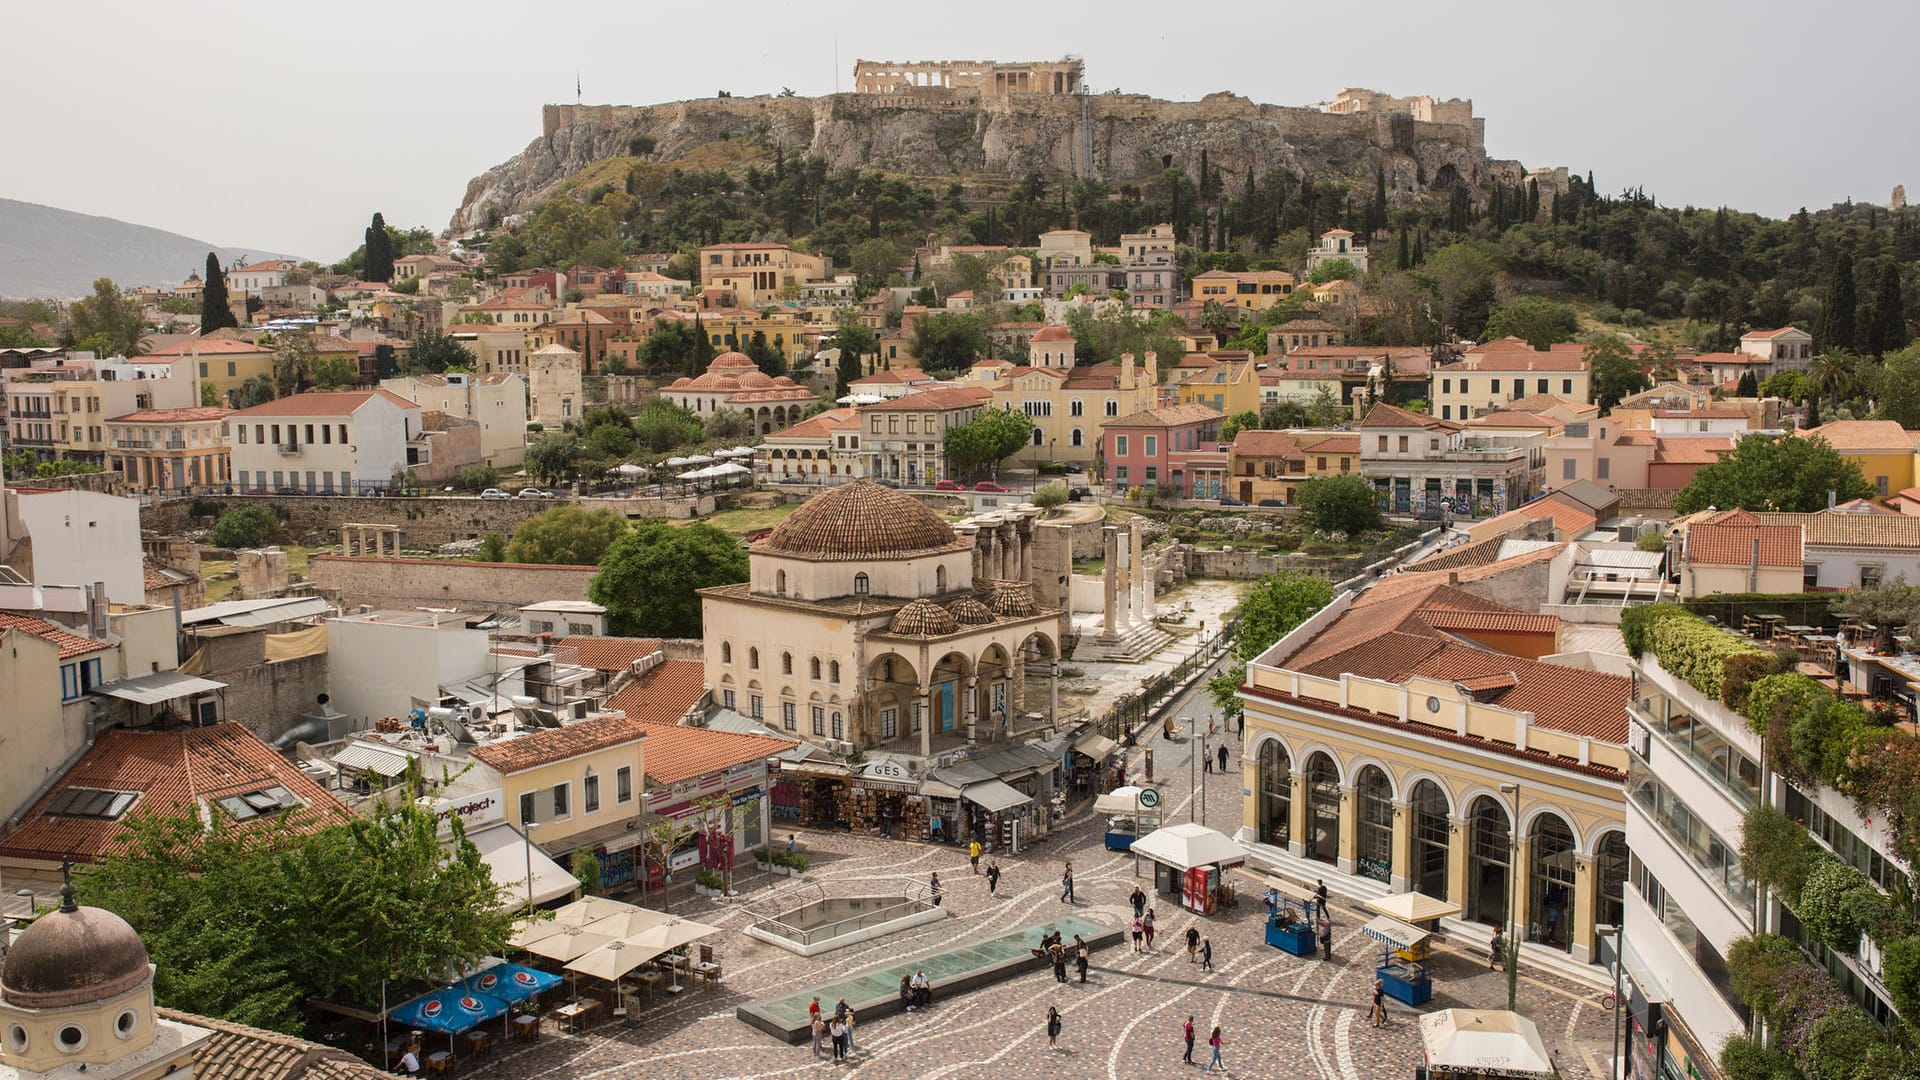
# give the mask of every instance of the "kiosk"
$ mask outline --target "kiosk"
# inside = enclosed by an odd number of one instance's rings
[[[1430,1000],[1430,939],[1437,935],[1439,920],[1460,915],[1461,906],[1414,892],[1379,897],[1367,901],[1367,906],[1379,915],[1362,930],[1366,935],[1382,944],[1382,954],[1375,973],[1382,981],[1386,993],[1410,1005],[1420,1005]]]
[[[1307,901],[1295,901],[1279,897],[1275,902],[1273,913],[1269,916],[1265,930],[1265,943],[1296,956],[1312,957],[1317,949],[1312,914]]]
[[[1154,864],[1155,892],[1176,901],[1184,908],[1202,914],[1212,914],[1220,905],[1233,903],[1233,888],[1224,880],[1223,871],[1246,863],[1247,850],[1218,831],[1190,822],[1159,828],[1135,841],[1130,850],[1138,857],[1144,857]]]
[[[1129,851],[1139,836],[1158,827],[1161,821],[1160,794],[1156,789],[1127,785],[1098,796],[1095,803],[1095,812],[1110,815],[1104,838],[1105,848],[1114,851]]]

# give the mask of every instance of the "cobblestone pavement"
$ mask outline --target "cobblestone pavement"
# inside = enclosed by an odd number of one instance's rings
[[[453,1072],[496,1080],[547,1078],[774,1077],[834,1072],[869,1078],[1018,1077],[1146,1078],[1198,1073],[1207,1060],[1206,1032],[1218,1024],[1229,1075],[1310,1080],[1409,1079],[1420,1058],[1415,1013],[1396,1004],[1385,1028],[1372,1028],[1365,1018],[1377,946],[1358,932],[1367,917],[1336,900],[1334,962],[1296,958],[1263,944],[1258,894],[1240,877],[1243,900],[1223,914],[1201,919],[1156,901],[1156,948],[1138,955],[1125,943],[1095,953],[1088,983],[1060,985],[1043,969],[980,990],[937,999],[931,1009],[858,1024],[855,1055],[844,1065],[815,1060],[808,1045],[788,1046],[734,1018],[735,1005],[1051,918],[1067,910],[1058,898],[1062,859],[1074,860],[1078,917],[1124,926],[1131,889],[1152,879],[1134,876],[1133,857],[1103,850],[1099,822],[1084,812],[1038,846],[1002,861],[1000,898],[988,899],[984,876],[974,877],[960,849],[804,832],[800,844],[815,859],[808,878],[886,882],[923,881],[937,869],[946,887],[948,921],[807,959],[744,936],[738,907],[705,900],[675,904],[675,911],[718,924],[729,932],[713,942],[726,971],[723,985],[639,1004],[636,1029],[609,1022],[576,1036],[548,1032],[538,1044],[514,1046]],[[1604,1077],[1611,1027],[1592,994],[1549,975],[1524,973],[1519,1010],[1536,1021],[1567,1080]],[[1478,959],[1441,949],[1436,956],[1433,1008],[1504,1006],[1505,980]],[[1189,745],[1156,739],[1156,772],[1165,782],[1169,822],[1187,819],[1194,801],[1187,781]],[[1206,820],[1230,833],[1241,819],[1238,753],[1225,781],[1207,785]],[[1214,942],[1216,971],[1204,972],[1187,958],[1181,938],[1190,924]],[[1199,1033],[1195,1067],[1181,1064],[1180,1024],[1191,1014]],[[750,870],[736,881],[749,900],[785,882]],[[1049,1005],[1064,1014],[1058,1049],[1048,1049],[1043,1025]]]

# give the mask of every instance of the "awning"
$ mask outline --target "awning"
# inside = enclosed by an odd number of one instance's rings
[[[1363,935],[1397,949],[1409,949],[1431,937],[1430,932],[1407,924],[1389,915],[1378,915],[1362,928]]]
[[[374,772],[387,779],[402,775],[414,757],[402,750],[375,745],[364,740],[356,740],[340,751],[332,760],[334,765],[343,769],[355,769]]]
[[[936,779],[929,778],[923,780],[919,788],[919,793],[927,797],[947,799],[957,799],[963,796],[963,789]]]
[[[536,846],[531,849],[518,831],[506,823],[499,823],[488,827],[467,832],[466,836],[475,846],[490,869],[493,882],[502,889],[502,906],[511,908],[524,905],[528,891],[528,864],[531,860],[533,879],[533,903],[537,905],[572,895],[579,890],[579,882],[570,872],[548,856]]]
[[[1095,808],[1096,813],[1134,815],[1140,813],[1143,808],[1139,806],[1139,799],[1142,789],[1134,785],[1126,785],[1096,797]],[[1150,816],[1158,810],[1158,806],[1147,809]]]
[[[1419,1021],[1423,1050],[1428,1066],[1437,1070],[1468,1072],[1500,1077],[1547,1077],[1555,1071],[1534,1022],[1512,1012],[1488,1010],[1448,1009],[1422,1016]]]
[[[1030,802],[1031,798],[999,780],[991,780],[968,786],[963,790],[962,797],[991,812],[1002,812]]]
[[[224,689],[228,684],[173,671],[153,673],[102,685],[93,689],[94,693],[147,705],[155,705],[198,693]]]
[[[1120,747],[1118,743],[1094,731],[1087,731],[1072,742],[1073,749],[1096,762],[1104,760]]]
[[[1411,924],[1417,924],[1460,915],[1462,910],[1460,905],[1441,900],[1415,892],[1409,892],[1385,896],[1367,901],[1367,906],[1377,912]]]
[[[334,607],[323,598],[308,596],[223,601],[179,613],[181,624],[188,627],[211,622],[232,626],[260,626],[334,612]]]
[[[1173,866],[1183,871],[1199,866],[1216,865],[1226,868],[1243,864],[1248,856],[1245,849],[1218,831],[1190,822],[1157,829],[1136,841],[1131,850],[1154,861]]]

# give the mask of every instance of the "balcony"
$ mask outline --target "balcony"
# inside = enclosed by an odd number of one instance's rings
[[[296,456],[301,454],[303,450],[302,444],[296,443],[281,443],[276,445],[276,449],[282,456]]]

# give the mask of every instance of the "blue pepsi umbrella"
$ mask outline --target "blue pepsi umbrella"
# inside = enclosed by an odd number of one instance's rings
[[[470,991],[465,986],[454,986],[413,1000],[393,1011],[391,1018],[401,1024],[452,1036],[466,1032],[489,1020],[504,1016],[508,1007],[500,998]]]
[[[519,1002],[559,985],[563,980],[557,975],[512,963],[502,963],[466,978],[461,985],[471,994],[494,997],[509,1002]]]

